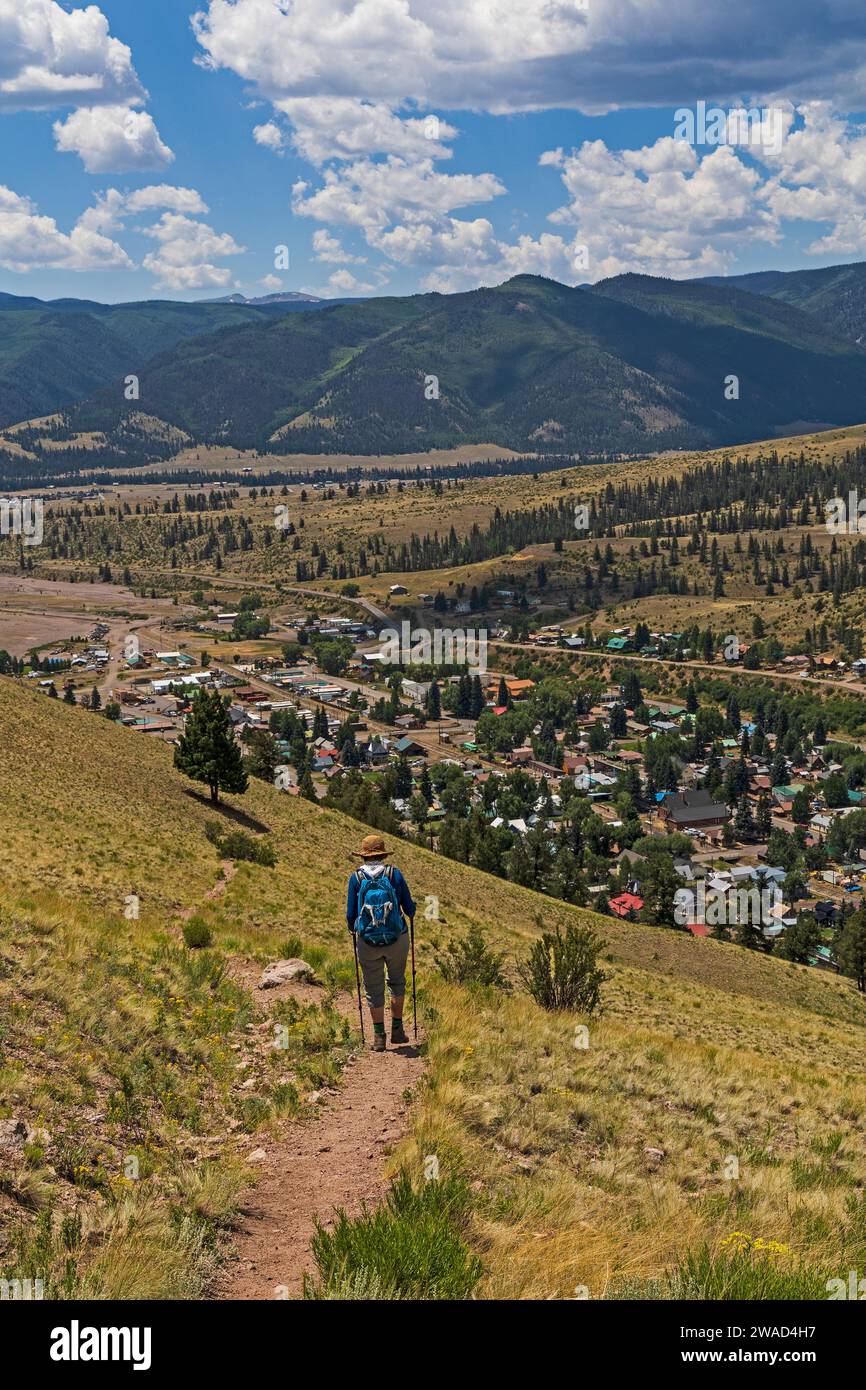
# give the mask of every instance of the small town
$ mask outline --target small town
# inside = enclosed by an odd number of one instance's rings
[[[866,868],[866,749],[830,740],[825,727],[802,728],[784,695],[751,711],[730,694],[724,707],[698,695],[699,671],[691,673],[681,702],[654,697],[642,688],[637,665],[626,665],[618,682],[558,675],[539,677],[390,663],[373,621],[311,612],[285,616],[273,654],[218,660],[184,640],[176,650],[154,650],[133,642],[113,661],[102,622],[77,644],[47,653],[28,674],[48,695],[87,705],[134,731],[177,745],[198,689],[218,690],[249,773],[266,779],[290,796],[304,796],[540,892],[634,923],[649,922],[728,940],[821,969],[839,970],[836,949],[843,928],[862,903]],[[588,654],[595,648],[614,668],[639,646],[643,657],[674,650],[688,659],[685,634],[620,631],[594,639],[592,632],[509,623],[501,614],[491,629],[492,644],[527,668],[526,652]],[[243,609],[216,612],[212,634],[263,635],[265,624],[247,599]],[[796,663],[819,681],[828,667],[821,658],[782,658],[780,670]],[[727,668],[746,659],[748,648],[718,653]],[[833,677],[842,679],[844,663],[833,661]],[[849,673],[855,679],[866,663],[857,660]],[[72,679],[89,682],[77,696]]]

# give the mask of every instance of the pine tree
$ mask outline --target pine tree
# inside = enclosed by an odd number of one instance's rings
[[[261,730],[254,730],[249,738],[249,751],[245,764],[248,774],[273,784],[279,759],[279,753],[273,736]]]
[[[208,785],[212,802],[218,803],[220,790],[237,793],[245,793],[249,780],[244,769],[241,751],[235,740],[228,712],[218,691],[199,690],[194,697],[191,709],[174,755],[175,766],[188,777]]]
[[[426,713],[428,718],[435,721],[441,719],[441,696],[437,680],[433,680],[427,692],[426,705]]]
[[[472,686],[472,697],[471,718],[478,719],[485,709],[485,701],[483,689],[480,676],[477,674],[473,677]]]
[[[412,771],[405,757],[401,755],[395,765],[394,793],[396,798],[405,799],[411,795],[413,784]]]
[[[315,787],[309,769],[305,768],[299,779],[298,786],[300,795],[306,799],[314,802],[318,800]]]
[[[422,772],[419,781],[419,790],[430,807],[433,802],[433,790],[429,772],[426,766]]]
[[[855,979],[860,992],[866,992],[866,911],[860,909],[851,915],[839,934],[834,952],[838,964],[846,975]]]

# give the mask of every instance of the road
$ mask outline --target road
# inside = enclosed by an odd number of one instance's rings
[[[692,660],[674,661],[651,657],[643,657],[636,653],[610,653],[599,651],[572,651],[556,646],[541,646],[530,643],[515,643],[493,638],[489,645],[506,649],[511,649],[538,654],[549,653],[579,659],[588,659],[616,664],[622,661],[641,663],[655,668],[662,667],[669,670],[680,670],[684,669],[706,671],[717,677],[725,675],[738,675],[773,681],[781,681],[813,687],[834,689],[851,694],[866,694],[866,684],[860,682],[761,669],[752,671],[739,666],[733,667],[723,667],[718,664]]]

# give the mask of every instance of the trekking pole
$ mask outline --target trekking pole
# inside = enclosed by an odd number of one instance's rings
[[[410,919],[410,931],[412,974],[413,1012],[413,1022],[414,1038],[417,1042],[417,1021],[416,988],[415,951],[414,930],[414,915]]]
[[[361,996],[360,975],[357,945],[357,939],[355,931],[352,932],[358,1001],[360,1028],[363,1043],[366,1043]]]

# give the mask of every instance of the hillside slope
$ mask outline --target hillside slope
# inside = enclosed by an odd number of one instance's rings
[[[523,274],[492,290],[360,301],[238,328],[175,347],[151,360],[143,376],[140,408],[203,441],[316,453],[395,453],[491,441],[513,449],[593,453],[707,447],[781,434],[796,421],[853,424],[866,384],[866,352],[798,309],[731,288],[627,275],[586,290]],[[71,415],[75,429],[112,431],[130,407],[117,383],[84,401]],[[725,381],[731,374],[739,378],[739,398],[726,400]]]
[[[430,1032],[430,1074],[399,1158],[412,1168],[432,1152],[477,1178],[473,1231],[487,1270],[482,1292],[523,1297],[571,1297],[578,1283],[600,1297],[626,1280],[660,1280],[679,1257],[740,1229],[790,1245],[789,1265],[832,1274],[866,1254],[866,1082],[862,1077],[866,1013],[851,983],[689,935],[594,917],[404,843],[394,851],[418,899],[419,968]],[[28,1182],[49,1190],[67,1213],[83,1200],[92,1218],[101,1186],[77,1185],[71,1135],[109,1107],[104,1144],[121,1155],[134,1143],[170,1189],[199,1194],[186,1208],[194,1230],[216,1250],[236,1185],[219,1115],[232,1116],[246,1133],[297,1104],[297,1054],[289,1090],[264,1072],[251,1091],[238,1091],[231,1047],[244,1046],[250,1001],[223,972],[238,955],[254,962],[301,952],[338,985],[353,981],[342,910],[349,852],[365,832],[356,822],[255,782],[218,815],[272,837],[276,868],[241,863],[227,882],[204,831],[214,811],[172,767],[170,749],[2,678],[0,714],[6,752],[0,772],[0,825],[7,848],[0,914],[0,975],[6,1054],[0,1116],[30,1126],[12,1212],[0,1204],[0,1231],[25,1211]],[[437,980],[435,949],[476,921],[514,958],[544,925],[591,920],[606,942],[605,1012],[590,1025],[590,1048],[575,1047],[575,1018],[544,1015],[523,996],[473,995]],[[335,1080],[345,1033],[324,1004],[314,1017],[298,1018],[306,1064]],[[213,929],[212,951],[186,952],[179,929],[191,911]],[[55,1137],[61,1098],[65,1114],[63,1160],[31,1136],[43,1126]],[[141,900],[137,922],[123,915],[131,893]],[[189,1156],[177,1168],[166,1157],[178,1144]],[[736,1181],[722,1171],[732,1154],[740,1166]],[[82,1071],[82,1037],[91,1057]],[[195,1297],[193,1278],[179,1292]]]
[[[807,312],[828,329],[850,340],[861,342],[866,336],[866,264],[860,263],[807,270],[757,272],[745,275],[709,279],[703,283],[726,286],[777,300]]]
[[[139,373],[149,358],[191,338],[247,322],[265,323],[288,312],[317,308],[316,303],[274,301],[268,304],[186,303],[159,300],[113,305],[75,300],[41,301],[37,299],[0,294],[0,428],[59,411],[115,380],[119,382],[129,373]]]

